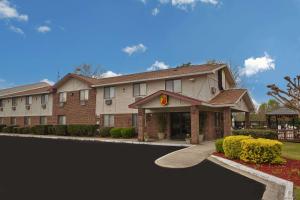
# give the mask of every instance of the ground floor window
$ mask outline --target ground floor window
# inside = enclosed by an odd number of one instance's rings
[[[47,117],[43,116],[41,116],[40,119],[40,125],[47,125]]]
[[[24,117],[24,125],[26,126],[30,126],[31,124],[31,118],[29,117]]]
[[[17,121],[15,117],[11,117],[10,120],[10,124],[12,125],[16,125],[17,123]]]
[[[61,125],[65,125],[66,123],[66,116],[62,115],[58,116],[58,124]]]
[[[104,127],[114,127],[114,115],[105,114],[104,117]]]
[[[3,125],[4,123],[4,118],[0,118],[0,124]]]
[[[137,114],[132,114],[132,127],[137,127],[138,123],[138,118]]]

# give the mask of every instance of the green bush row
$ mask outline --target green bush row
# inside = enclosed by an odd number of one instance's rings
[[[271,130],[267,129],[241,129],[239,130],[234,130],[232,131],[233,135],[244,135],[249,136],[249,135],[254,138],[260,138],[273,139],[277,139],[278,137],[276,131]]]
[[[135,136],[135,128],[111,128],[110,131],[110,136],[114,138],[131,138]]]

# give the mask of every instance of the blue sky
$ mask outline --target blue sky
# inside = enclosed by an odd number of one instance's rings
[[[299,73],[300,49],[300,0],[275,0],[269,1],[253,0],[249,1],[231,0],[102,0],[62,0],[58,1],[34,0],[0,0],[0,87],[5,87],[35,82],[45,79],[56,81],[58,72],[61,76],[74,70],[74,67],[84,63],[99,65],[111,74],[124,74],[145,71],[150,68],[164,68],[190,62],[197,64],[212,59],[228,62],[240,68],[244,85],[249,89],[254,99],[260,103],[268,99],[266,85],[270,83],[277,83],[284,87],[283,76],[288,75],[294,76]]]

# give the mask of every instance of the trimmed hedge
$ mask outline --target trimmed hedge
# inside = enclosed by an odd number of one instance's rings
[[[249,135],[253,137],[254,138],[260,138],[273,139],[277,139],[278,137],[276,131],[271,130],[267,129],[242,129],[238,130],[234,130],[232,131],[233,135],[244,135],[249,136]]]
[[[277,164],[281,164],[285,162],[285,160],[281,158],[282,143],[278,141],[274,140],[266,139],[258,138],[260,139],[249,139],[241,141],[241,145],[242,149],[240,157],[240,159],[246,162],[257,163],[257,164],[266,163]]]
[[[122,128],[121,132],[121,136],[124,138],[130,138],[134,137],[135,133],[135,128]]]
[[[113,128],[109,127],[101,127],[99,130],[99,135],[102,137],[109,137],[110,135],[110,130]]]
[[[2,132],[3,128],[7,126],[5,125],[0,125],[0,132]]]
[[[215,142],[215,147],[217,152],[220,153],[224,153],[223,144],[224,140],[222,137],[221,139],[217,139]]]
[[[250,136],[244,136],[240,135],[242,136],[229,136],[224,139],[223,146],[224,152],[226,157],[227,157],[231,159],[239,159],[240,157],[241,152],[242,148],[241,147],[241,142],[244,140],[253,138]]]
[[[2,131],[4,133],[14,133],[14,128],[18,126],[7,126],[3,128]]]
[[[121,130],[122,132],[122,128],[112,128],[111,130],[110,128],[110,133],[111,137],[116,138],[121,138],[122,137]]]
[[[38,126],[34,126],[32,129],[32,131],[34,134],[41,135],[45,135],[50,134],[50,130],[49,132],[50,127],[52,127],[52,125],[36,125]]]
[[[52,127],[51,130],[51,134],[57,135],[64,136],[68,135],[67,129],[67,125],[56,125]]]
[[[99,126],[95,125],[68,125],[67,127],[67,131],[69,135],[74,136],[95,136],[97,133],[97,127]]]

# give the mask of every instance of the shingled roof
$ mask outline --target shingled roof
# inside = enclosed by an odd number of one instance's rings
[[[22,91],[21,91],[9,94],[0,96],[0,98],[4,99],[5,98],[17,97],[24,96],[34,95],[50,93],[52,87],[50,86],[45,86],[43,87],[38,88]]]
[[[290,108],[285,107],[281,107],[277,109],[270,112],[266,113],[266,115],[297,115],[299,114],[298,111],[290,109]]]
[[[230,90],[225,90],[221,92],[208,103],[215,105],[230,104],[234,104],[248,91],[245,89],[228,89]]]
[[[132,74],[113,77],[107,78],[96,79],[94,85],[95,86],[99,86],[112,85],[126,83],[138,82],[142,81],[153,80],[178,77],[202,74],[212,73],[219,69],[224,68],[226,68],[226,65],[222,64],[204,64],[202,65],[192,65],[173,68],[162,70],[161,70],[139,73]],[[231,73],[229,71],[229,69],[227,73]],[[233,82],[234,84],[234,80],[232,80]]]

